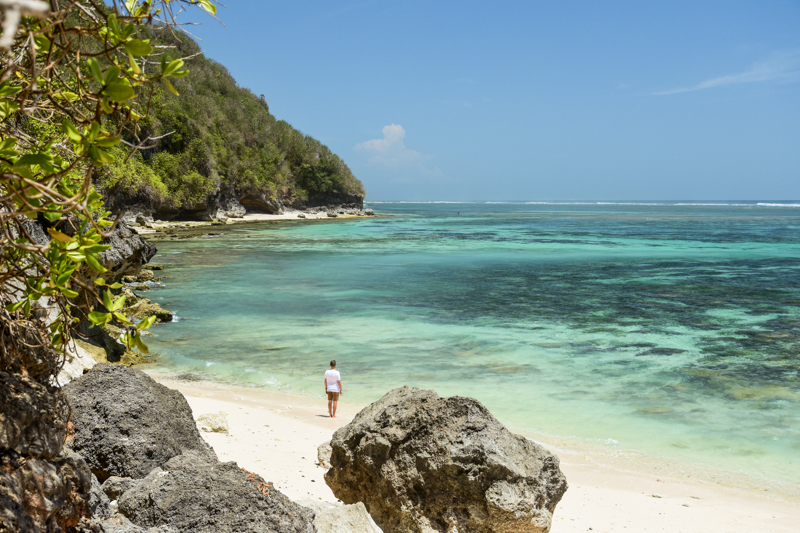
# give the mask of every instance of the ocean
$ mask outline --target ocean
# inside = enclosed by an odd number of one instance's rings
[[[752,487],[777,483],[800,488],[800,202],[633,203],[369,203],[383,217],[225,226],[222,235],[158,243],[159,254],[152,262],[166,265],[165,279],[146,295],[177,314],[174,323],[153,326],[149,344],[156,359],[155,372],[267,389],[322,399],[322,376],[332,358],[338,360],[347,401],[367,403],[404,384],[478,399],[512,430],[544,436],[548,441],[621,458],[651,458],[673,464],[748,477]]]

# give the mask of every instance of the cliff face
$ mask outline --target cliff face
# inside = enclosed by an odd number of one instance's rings
[[[239,86],[223,66],[200,55],[187,63],[190,74],[173,82],[181,96],[176,96],[162,88],[157,90],[151,102],[149,116],[142,121],[138,139],[147,139],[141,152],[125,161],[127,154],[122,148],[111,149],[118,161],[99,171],[96,181],[112,211],[130,209],[158,218],[211,219],[223,216],[241,216],[245,210],[276,213],[288,208],[341,205],[362,208],[365,195],[363,186],[342,160],[317,140],[303,134],[272,115],[265,99]],[[186,36],[169,33],[162,35],[142,35],[161,45],[171,47],[167,53],[172,57],[183,57],[201,52],[196,43]]]

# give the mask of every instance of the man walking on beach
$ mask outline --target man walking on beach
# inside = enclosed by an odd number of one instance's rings
[[[325,388],[328,398],[328,408],[330,417],[334,418],[336,414],[338,399],[339,395],[343,393],[340,374],[336,369],[336,361],[332,360],[330,363],[330,370],[325,371]]]

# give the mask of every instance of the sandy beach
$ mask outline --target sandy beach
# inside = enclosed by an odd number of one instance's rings
[[[611,466],[585,454],[542,442],[558,455],[570,487],[555,511],[553,532],[613,532],[617,531],[691,533],[724,532],[796,532],[800,523],[800,502],[775,496],[762,496],[754,486],[751,490],[732,488],[716,483],[691,481],[688,477],[658,474],[652,469]],[[236,461],[240,466],[263,476],[289,497],[296,500],[309,499],[338,502],[324,481],[324,469],[317,465],[317,446],[330,439],[335,430],[349,423],[363,406],[350,403],[343,396],[336,419],[328,418],[326,401],[254,389],[240,388],[206,382],[170,381],[157,373],[149,373],[159,382],[184,394],[196,416],[223,411],[226,415],[230,433],[201,433],[222,461]]]
[[[156,221],[145,226],[137,225],[133,226],[139,235],[153,235],[171,229],[191,232],[192,230],[211,231],[216,228],[232,225],[265,222],[279,222],[305,220],[333,220],[355,218],[362,218],[366,215],[339,214],[335,217],[328,217],[325,212],[310,212],[286,209],[282,214],[256,213],[248,213],[238,218],[228,218],[223,222],[201,221]]]

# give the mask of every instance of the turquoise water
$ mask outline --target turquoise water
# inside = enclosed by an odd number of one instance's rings
[[[348,400],[367,403],[396,386],[409,385],[477,398],[511,428],[545,434],[795,484],[800,480],[800,261],[800,205],[732,205],[530,204],[372,204],[376,211],[394,216],[318,222],[292,222],[228,227],[222,236],[159,243],[159,255],[152,261],[167,265],[165,285],[149,295],[179,316],[176,322],[155,327],[151,347],[158,356],[159,371],[322,397],[322,375],[330,359],[338,359]]]

